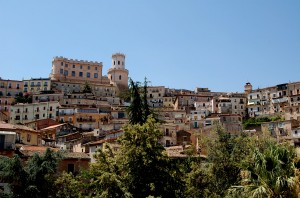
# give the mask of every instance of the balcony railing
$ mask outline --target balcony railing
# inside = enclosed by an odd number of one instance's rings
[[[77,122],[96,122],[96,119],[84,118],[77,118]]]

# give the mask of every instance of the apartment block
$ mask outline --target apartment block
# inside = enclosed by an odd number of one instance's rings
[[[8,80],[0,78],[0,97],[4,97],[8,96],[8,97],[12,96],[13,97],[20,93],[21,92],[23,92],[23,83],[22,81],[14,80]]]
[[[30,103],[25,103],[27,104],[21,103],[16,104],[10,107],[10,123],[22,123],[29,122],[40,119],[45,119],[47,118],[56,119],[56,112],[58,108],[60,105],[58,101],[50,101],[50,102]]]
[[[50,78],[32,78],[28,80],[23,80],[24,87],[23,90],[24,94],[25,93],[29,92],[27,93],[37,94],[43,91],[50,91],[51,89],[51,82]]]

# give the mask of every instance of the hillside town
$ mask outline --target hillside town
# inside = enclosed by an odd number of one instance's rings
[[[131,101],[121,95],[128,90],[129,71],[126,69],[125,54],[116,53],[112,55],[112,65],[105,74],[102,62],[71,59],[63,57],[53,57],[50,77],[40,78],[38,74],[32,74],[34,78],[21,80],[0,79],[0,155],[11,156],[18,151],[25,159],[31,156],[36,152],[42,152],[49,148],[66,151],[65,161],[61,169],[70,172],[78,172],[80,167],[87,167],[89,163],[95,163],[94,154],[97,149],[102,148],[104,144],[110,143],[114,149],[119,149],[117,138],[123,134],[123,126],[128,123],[128,116],[126,110]],[[163,136],[158,142],[166,148],[171,157],[181,156],[180,151],[190,145],[198,146],[198,135],[209,137],[213,124],[217,122],[230,134],[238,134],[242,132],[253,134],[267,131],[280,142],[287,142],[291,145],[296,146],[300,145],[300,91],[300,82],[291,82],[258,89],[253,89],[250,82],[246,82],[242,93],[225,92],[213,92],[206,88],[197,87],[193,90],[170,88],[163,86],[147,86],[147,102],[151,109],[158,113],[159,117],[163,122],[160,126]],[[279,119],[247,127],[243,127],[243,120],[262,116],[279,117]],[[201,154],[206,155],[203,149]]]

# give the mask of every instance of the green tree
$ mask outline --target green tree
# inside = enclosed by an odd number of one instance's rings
[[[121,168],[124,175],[124,180],[129,191],[133,197],[146,197],[151,195],[157,197],[176,197],[177,193],[183,189],[176,175],[176,169],[173,169],[163,147],[159,142],[159,140],[162,136],[162,132],[158,128],[158,124],[152,116],[149,116],[147,122],[142,125],[138,124],[133,125],[129,124],[124,127],[124,135],[120,137],[121,150],[120,161],[122,167]]]
[[[54,187],[54,180],[58,159],[59,159],[56,153],[55,153],[49,149],[47,149],[43,157],[36,154],[30,159],[27,164],[23,164],[20,159],[18,155],[16,155],[12,158],[8,158],[2,157],[0,165],[0,177],[2,181],[9,183],[10,188],[12,192],[12,197],[47,197],[55,194]]]
[[[92,89],[88,82],[84,82],[86,83],[84,84],[82,92],[85,93],[92,93]]]
[[[298,197],[299,175],[298,170],[295,169],[296,155],[295,149],[290,146],[291,145],[277,143],[275,140],[269,139],[265,139],[261,141],[264,143],[262,147],[258,146],[253,148],[251,157],[248,162],[243,164],[245,175],[242,181],[240,181],[240,185],[232,186],[228,193],[228,197],[241,197],[239,196],[248,197]]]
[[[92,181],[89,188],[93,189],[93,196],[102,197],[112,197],[110,198],[119,197],[131,197],[131,194],[126,191],[125,184],[123,181],[123,174],[120,168],[120,159],[113,152],[107,143],[103,149],[97,151],[95,155],[96,163],[91,165],[91,170],[90,174],[92,177]]]
[[[129,118],[129,123],[132,124],[142,124],[144,123],[143,102],[140,93],[139,82],[135,82],[131,79],[129,79],[129,88],[131,100],[130,105],[127,110],[127,111]]]
[[[82,189],[83,184],[80,179],[75,177],[72,173],[69,173],[63,172],[61,176],[59,176],[55,182],[55,186],[57,190],[56,197],[61,198],[72,198],[81,197]]]
[[[208,141],[207,143],[208,155],[207,162],[198,164],[194,164],[192,171],[188,174],[187,181],[187,195],[190,197],[225,197],[227,189],[236,184],[242,179],[240,173],[241,169],[240,164],[250,155],[249,149],[251,145],[251,140],[245,135],[232,135],[224,131],[224,129],[218,124],[216,124],[214,129],[216,133],[216,138]]]

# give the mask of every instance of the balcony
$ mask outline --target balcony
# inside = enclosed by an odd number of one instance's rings
[[[77,118],[77,122],[96,122],[96,119],[88,118]]]

